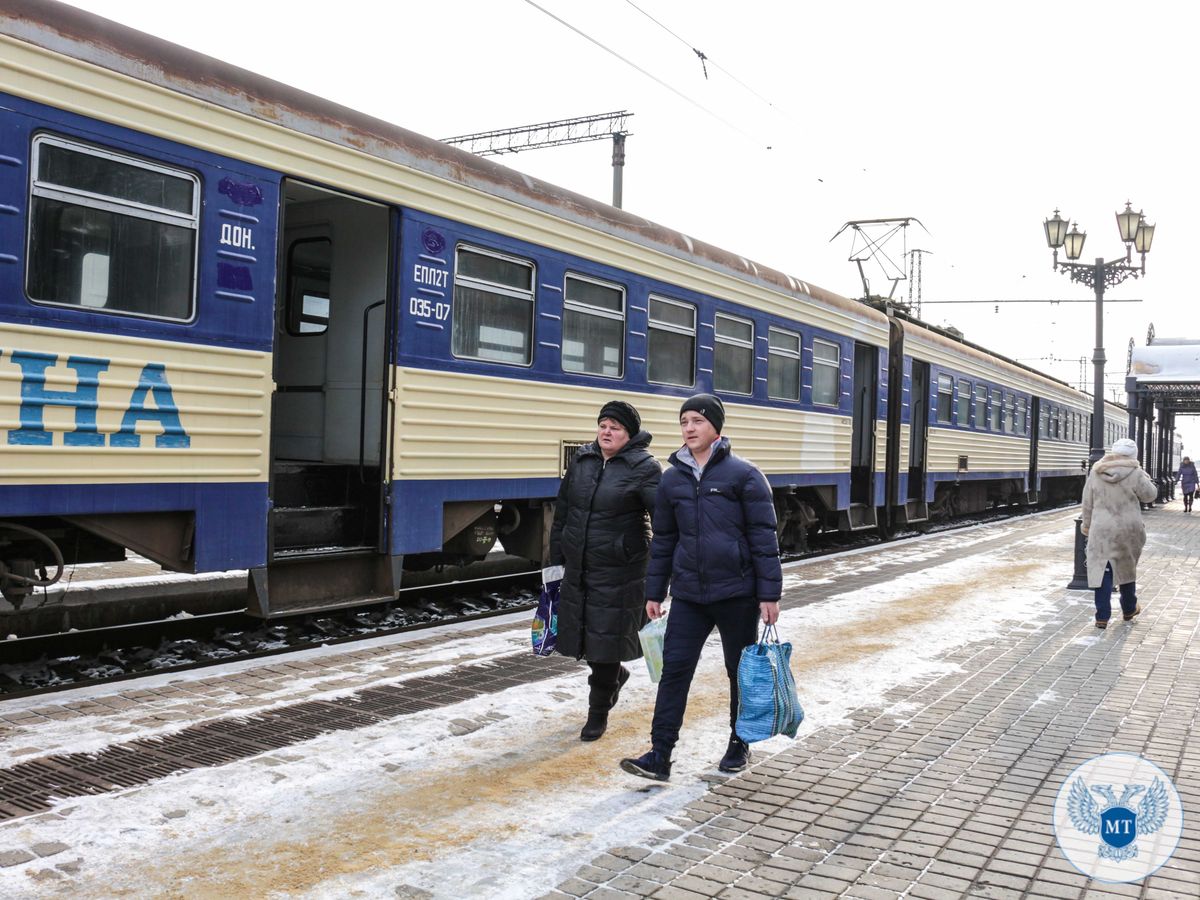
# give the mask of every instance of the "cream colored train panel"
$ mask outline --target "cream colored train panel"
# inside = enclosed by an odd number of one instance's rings
[[[0,326],[0,432],[0,486],[51,484],[95,484],[141,482],[265,482],[268,477],[268,421],[272,388],[270,353],[10,324]]]
[[[1015,473],[1028,471],[1030,459],[1028,438],[1018,436],[940,428],[931,428],[929,432],[929,448],[927,462],[929,472],[955,472],[959,470],[959,457],[967,456],[967,472],[996,472]]]
[[[1039,471],[1068,471],[1086,474],[1089,454],[1089,447],[1082,444],[1043,439],[1039,442],[1038,455],[1038,465]]]
[[[487,477],[504,478],[555,478],[560,476],[563,443],[594,440],[596,415],[605,401],[619,398],[635,404],[642,417],[643,427],[655,436],[650,449],[662,462],[682,444],[677,421],[681,398],[400,367],[396,373],[396,430],[393,475],[395,479],[454,479]],[[767,474],[813,474],[849,471],[852,425],[849,417],[754,407],[727,401],[725,431],[736,453],[753,461]]]

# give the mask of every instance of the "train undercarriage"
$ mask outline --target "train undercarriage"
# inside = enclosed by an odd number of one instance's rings
[[[498,551],[533,568],[545,562],[554,503],[551,497],[523,500],[448,502],[443,509],[443,544],[439,551],[390,558],[362,545],[362,518],[353,513],[355,505],[310,504],[305,514],[287,518],[288,525],[276,529],[277,554],[297,560],[295,583],[302,583],[307,606],[353,605],[359,594],[385,594],[405,583],[405,573],[426,573],[476,564]],[[194,573],[194,528],[187,513],[146,513],[71,518],[47,517],[0,521],[0,593],[13,610],[19,610],[33,593],[56,583],[74,565],[123,561],[129,551],[148,558],[170,571]],[[781,551],[789,556],[809,552],[821,534],[875,530],[885,537],[902,527],[923,527],[898,510],[889,518],[882,509],[870,509],[870,516],[837,507],[833,487],[777,487],[774,491]],[[1084,477],[1044,478],[1036,496],[1024,491],[1021,480],[1004,479],[938,483],[925,520],[932,523],[1008,507],[1061,505],[1080,498]],[[316,571],[310,562],[325,548],[323,571]],[[386,569],[387,590],[377,591],[380,569]],[[296,591],[295,584],[279,580],[275,590]],[[276,612],[291,612],[290,604],[279,604]],[[306,484],[329,485],[327,477]]]

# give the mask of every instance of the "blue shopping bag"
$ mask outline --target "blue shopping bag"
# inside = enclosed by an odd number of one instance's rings
[[[743,649],[739,664],[737,677],[739,694],[738,713],[735,728],[736,734],[745,742],[757,742],[781,733],[794,738],[804,714],[797,698],[795,682],[790,669],[791,643],[779,641],[775,626],[771,625],[764,628],[759,641]]]
[[[532,651],[539,656],[549,656],[555,651],[557,642],[557,622],[561,583],[565,567],[559,566],[543,568],[543,585],[540,593],[538,605],[531,627]]]

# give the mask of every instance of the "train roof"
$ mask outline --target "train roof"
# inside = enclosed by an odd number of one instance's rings
[[[322,140],[338,144],[556,216],[777,290],[803,294],[858,318],[875,319],[875,315],[863,304],[625,211],[538,179],[425,136],[74,7],[51,0],[0,0],[0,31],[16,39]]]

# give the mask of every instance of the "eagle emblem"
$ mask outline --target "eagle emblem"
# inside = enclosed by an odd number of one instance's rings
[[[1136,838],[1157,832],[1166,821],[1169,803],[1165,786],[1157,777],[1150,786],[1123,784],[1121,797],[1116,797],[1112,785],[1093,785],[1089,788],[1080,777],[1071,786],[1067,804],[1069,817],[1075,828],[1084,834],[1099,835],[1101,841],[1096,852],[1100,858],[1118,862],[1138,856]],[[1144,794],[1135,807],[1131,801],[1140,794]],[[1100,803],[1093,797],[1093,792],[1104,800]]]

